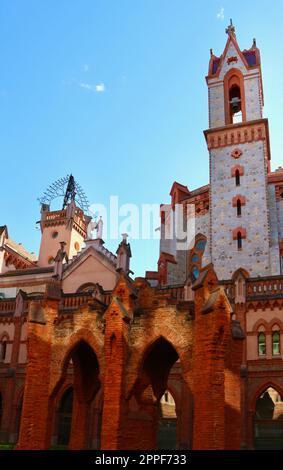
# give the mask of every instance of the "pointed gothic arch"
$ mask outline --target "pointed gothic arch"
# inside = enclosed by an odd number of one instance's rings
[[[195,240],[194,246],[188,253],[188,276],[191,280],[193,284],[199,276],[202,267],[202,260],[204,255],[207,242],[206,236],[200,233],[196,235]]]
[[[268,382],[261,385],[254,396],[252,404],[253,415],[253,440],[254,448],[259,449],[283,449],[283,392],[281,387],[272,382]]]

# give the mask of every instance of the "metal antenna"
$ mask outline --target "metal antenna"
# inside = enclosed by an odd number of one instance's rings
[[[38,199],[41,204],[48,204],[50,205],[53,200],[58,197],[63,198],[63,210],[69,202],[73,201],[86,213],[88,214],[89,202],[83,190],[79,184],[75,180],[72,174],[61,178],[52,183],[44,192],[42,197]]]

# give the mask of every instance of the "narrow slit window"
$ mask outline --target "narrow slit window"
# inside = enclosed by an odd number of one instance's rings
[[[236,170],[235,175],[235,180],[236,186],[240,186],[240,174],[239,170]]]
[[[242,215],[242,205],[240,199],[238,199],[237,202],[237,215],[238,217]]]
[[[242,248],[242,236],[240,232],[238,232],[237,237],[237,244],[238,250],[241,250]]]

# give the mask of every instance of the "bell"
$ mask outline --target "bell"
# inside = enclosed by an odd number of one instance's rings
[[[232,107],[233,114],[235,114],[241,111],[241,101],[239,97],[233,97],[230,102],[230,103]]]

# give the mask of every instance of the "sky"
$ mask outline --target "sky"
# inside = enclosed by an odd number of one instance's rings
[[[50,184],[59,178],[71,173],[83,188],[92,206],[98,203],[109,206],[109,196],[119,196],[119,204],[157,204],[170,202],[169,193],[173,182],[177,181],[193,189],[208,183],[208,155],[203,134],[208,125],[207,89],[205,79],[207,73],[210,47],[216,55],[222,54],[226,41],[225,29],[231,17],[236,27],[237,38],[241,49],[250,48],[254,36],[261,51],[265,103],[264,116],[269,118],[273,170],[283,163],[281,149],[283,92],[282,31],[283,1],[251,1],[131,0],[0,0],[0,147],[1,169],[0,202],[1,225],[7,224],[10,237],[23,244],[31,251],[39,251],[40,231],[36,223],[40,217],[40,206],[38,200]],[[143,276],[146,270],[156,270],[159,253],[159,240],[130,240],[132,251],[131,268],[137,276]],[[118,240],[105,240],[108,249],[116,251]]]

